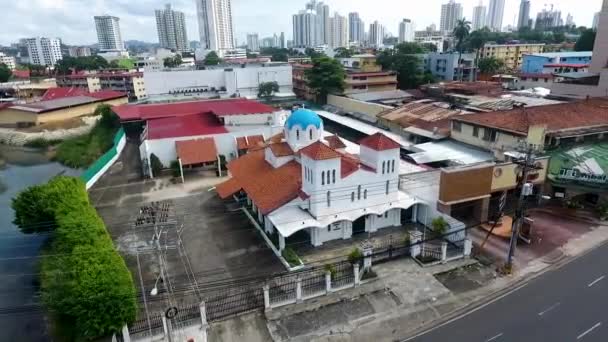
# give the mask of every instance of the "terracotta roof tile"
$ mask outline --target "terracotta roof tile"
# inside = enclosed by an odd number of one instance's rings
[[[454,120],[500,129],[524,135],[527,134],[529,126],[538,125],[547,125],[547,133],[551,133],[563,130],[608,125],[608,98],[593,98],[591,99],[568,103],[532,107],[523,109],[515,109],[507,111],[502,111],[483,113],[476,113],[456,116],[451,119]]]
[[[352,174],[358,170],[359,170],[359,162],[356,160],[346,156],[341,157],[341,178],[345,178]]]
[[[365,146],[374,150],[379,151],[387,150],[392,149],[396,149],[401,147],[401,145],[383,134],[379,132],[364,138],[359,141],[359,145]]]
[[[238,137],[236,138],[237,148],[239,150],[244,150],[248,148],[248,144],[246,138],[247,137]]]
[[[225,199],[231,196],[242,189],[242,188],[239,183],[235,178],[230,178],[230,179],[224,182],[219,184],[216,186],[216,190],[221,199]]]
[[[282,132],[277,134],[276,134],[272,136],[268,139],[267,138],[266,142],[278,143],[281,142],[284,138],[284,133]]]
[[[325,137],[325,139],[328,143],[330,148],[337,149],[347,148],[346,147],[346,146],[343,142],[338,136],[339,135],[333,135]]]
[[[190,165],[203,163],[216,161],[218,152],[213,138],[206,138],[202,139],[198,139],[181,141],[175,141],[177,156],[181,159],[182,165]]]
[[[299,150],[300,153],[314,160],[325,160],[339,158],[341,157],[341,154],[337,152],[323,143],[319,141],[311,144]]]
[[[234,179],[260,209],[263,214],[267,214],[294,199],[298,196],[301,188],[301,167],[299,163],[295,161],[289,162],[278,168],[273,168],[270,164],[266,162],[263,150],[256,150],[228,163],[228,168]]]
[[[254,136],[249,136],[247,137],[248,147],[249,148],[261,147],[262,146],[264,142],[264,138],[263,135],[252,135]]]
[[[268,146],[274,155],[274,156],[279,157],[289,156],[294,154],[294,152],[287,142],[283,142],[279,143],[269,144]]]

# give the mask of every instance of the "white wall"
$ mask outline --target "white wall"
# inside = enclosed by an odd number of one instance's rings
[[[279,92],[292,92],[292,69],[291,65],[282,65],[278,66],[248,66],[244,68],[236,66],[231,68],[203,70],[187,70],[144,72],[144,78],[146,86],[146,91],[149,96],[166,94],[174,90],[190,87],[202,87],[206,86],[218,89],[222,87],[226,87],[228,95],[238,92],[242,96],[256,96],[259,84],[263,82],[276,81],[279,85]]]
[[[259,113],[261,114],[237,115],[230,115],[222,116],[224,121],[224,125],[255,125],[274,124],[278,124],[274,122],[274,117],[272,113],[265,114]]]
[[[399,162],[398,151],[396,148],[397,157],[394,173],[382,173],[380,169],[376,172],[359,169],[345,178],[341,179],[341,166],[340,159],[335,159],[316,161],[302,155],[301,160],[302,165],[311,168],[314,174],[313,183],[307,182],[303,171],[302,182],[303,189],[310,197],[309,201],[311,214],[316,217],[320,216],[337,214],[346,211],[382,204],[397,198],[398,194],[398,166]],[[336,182],[322,184],[321,171],[336,170]],[[327,206],[327,191],[330,191],[330,207]],[[386,181],[389,181],[389,195],[386,194]],[[359,196],[358,189],[361,185],[361,195]],[[354,192],[354,202],[350,199]],[[367,189],[367,198],[364,197]]]
[[[219,154],[225,156],[228,161],[236,158],[236,142],[234,138],[252,135],[262,135],[267,138],[280,132],[283,127],[264,126],[266,127],[253,128],[249,130],[236,131],[227,133],[212,135],[191,136],[185,137],[146,140],[142,145],[147,144],[147,154],[139,157],[150,159],[150,154],[154,153],[165,167],[169,166],[170,162],[177,159],[175,144],[176,141],[199,139],[213,137]],[[146,150],[140,146],[140,153]]]

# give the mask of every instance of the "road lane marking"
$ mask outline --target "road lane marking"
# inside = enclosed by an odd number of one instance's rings
[[[601,322],[599,322],[581,334],[577,337],[577,340],[582,338],[601,325]]]
[[[562,303],[558,302],[556,303],[543,311],[539,312],[538,315],[541,316],[557,307]]]
[[[604,279],[605,277],[605,275],[602,275],[602,276],[596,279],[590,283],[589,282],[588,287],[592,287],[594,285],[598,282]]]
[[[501,333],[485,341],[488,342],[495,340],[499,338],[504,334],[502,333]]]

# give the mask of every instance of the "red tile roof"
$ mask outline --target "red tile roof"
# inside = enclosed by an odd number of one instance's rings
[[[529,126],[536,125],[547,125],[547,133],[570,129],[585,128],[608,125],[608,98],[593,98],[591,99],[568,103],[563,103],[552,105],[538,106],[522,109],[484,113],[475,113],[452,117],[453,120],[476,124],[482,126],[495,128],[523,135],[527,134]]]
[[[271,142],[276,143],[281,142],[284,138],[284,132],[281,132],[272,136],[267,139],[267,142]]]
[[[12,73],[13,77],[22,79],[26,79],[30,78],[30,70],[20,70],[16,69],[12,71]]]
[[[216,186],[216,190],[221,199],[225,199],[234,194],[242,189],[240,185],[236,179],[232,178]]]
[[[358,170],[359,170],[359,166],[360,164],[358,160],[352,158],[347,156],[343,156],[341,159],[341,178],[345,178],[352,174]]]
[[[259,148],[263,147],[264,139],[263,135],[252,135],[254,136],[250,136],[238,137],[236,138],[237,148],[239,150],[246,150],[252,148],[261,147]]]
[[[192,140],[176,141],[175,144],[177,155],[180,159],[183,165],[191,165],[217,161],[217,149],[213,138],[206,138],[202,139],[196,139]]]
[[[298,196],[301,188],[301,165],[295,161],[289,162],[278,168],[273,168],[270,164],[266,162],[263,150],[257,150],[249,153],[239,158],[228,163],[228,168],[234,180],[239,185],[221,185],[226,187],[237,188],[240,186],[260,209],[263,214],[267,214],[294,199]]]
[[[227,133],[228,132],[224,126],[218,121],[216,117],[209,113],[204,114],[197,114],[185,116],[161,118],[148,121],[148,128],[147,139],[158,139],[179,137],[198,136]]]
[[[77,88],[69,87],[65,88],[61,87],[57,87],[53,88],[50,88],[43,94],[42,101],[52,100],[55,99],[76,96],[81,96],[89,94],[87,91]]]
[[[275,109],[267,105],[258,102],[245,99],[228,99],[226,100],[194,101],[157,104],[132,104],[117,106],[113,107],[113,111],[124,121],[137,120],[147,120],[157,118],[172,117],[205,113],[211,113],[217,116],[236,115],[242,115],[264,113],[273,113]]]
[[[60,78],[79,79],[85,79],[91,77],[107,78],[112,77],[143,77],[143,72],[109,72],[89,73],[85,73],[80,73],[68,75],[63,75],[59,76]]]
[[[300,153],[314,160],[325,160],[339,158],[341,157],[341,154],[319,141],[311,144],[299,150]]]
[[[111,90],[103,90],[99,91],[90,93],[87,93],[86,96],[93,97],[97,99],[106,100],[108,100],[125,96],[127,96],[127,94],[122,92]]]
[[[330,148],[335,149],[339,149],[346,148],[346,146],[343,142],[339,137],[338,135],[333,135],[325,137],[325,139],[328,143]]]
[[[100,100],[108,100],[123,97],[128,95],[122,92],[110,90],[104,90],[96,92],[91,93],[86,91],[82,89],[71,87],[57,87],[53,88],[49,88],[44,94],[41,101],[55,100],[56,99],[72,97],[79,96],[86,96],[94,98]]]
[[[359,141],[359,145],[365,146],[374,150],[379,151],[394,149],[397,149],[401,147],[401,145],[383,134],[379,132],[364,138]]]
[[[246,138],[247,137],[238,137],[236,138],[237,150],[244,150],[248,148],[248,144]]]
[[[277,143],[269,144],[270,149],[274,155],[274,156],[279,157],[289,156],[294,154],[294,152],[287,142],[282,142],[281,143]]]

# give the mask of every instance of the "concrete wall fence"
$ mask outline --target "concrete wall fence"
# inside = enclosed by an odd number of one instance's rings
[[[126,138],[124,130],[122,128],[115,134],[113,147],[96,160],[80,177],[85,181],[87,190],[90,189],[113,164],[119,157],[126,143]]]
[[[327,104],[328,104],[341,109],[346,112],[359,113],[364,114],[375,120],[377,115],[378,114],[385,111],[394,108],[388,106],[356,100],[351,98],[333,95],[328,95]]]

